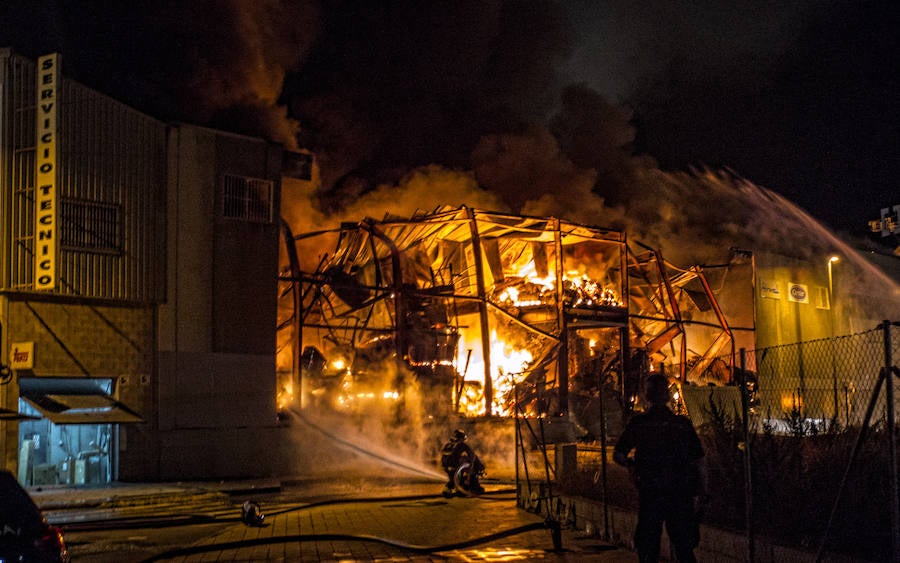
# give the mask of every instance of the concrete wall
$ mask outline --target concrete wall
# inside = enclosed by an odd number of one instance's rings
[[[201,128],[180,127],[170,134],[170,159],[168,201],[166,304],[160,307],[159,346],[160,351],[218,352],[226,353],[274,354],[278,261],[278,199],[280,148],[258,140],[222,134]],[[275,188],[274,222],[267,224],[246,222],[222,217],[218,210],[217,190],[219,178],[225,173],[273,181]]]
[[[21,204],[12,205],[15,190],[31,189],[10,171],[29,147],[28,136],[35,119],[12,109],[12,99],[22,92],[12,87],[20,79],[29,91],[34,87],[33,74],[11,75],[6,64],[0,66],[0,81],[11,88],[0,89],[0,123],[8,126],[0,132],[0,240],[0,283],[7,292],[0,296],[1,350],[5,364],[12,342],[34,342],[35,368],[25,375],[114,378],[117,398],[143,417],[146,422],[119,426],[119,475],[122,480],[150,480],[187,475],[215,478],[240,474],[244,461],[266,451],[270,434],[275,434],[275,365],[279,198],[282,146],[259,139],[186,125],[166,125],[83,86],[64,82],[76,102],[59,117],[74,137],[62,135],[60,169],[64,171],[60,181],[69,197],[121,206],[123,238],[121,254],[62,250],[59,271],[70,273],[54,292],[30,293],[31,265],[20,240],[28,240],[27,222],[17,219]],[[273,222],[254,223],[222,217],[219,187],[223,173],[272,181]],[[0,464],[15,470],[18,453],[18,423],[4,421],[0,423]],[[0,387],[0,406],[16,411],[19,391],[16,378]],[[84,136],[96,141],[89,150],[77,145]],[[12,125],[20,121],[24,128],[14,137]],[[0,50],[0,63],[12,55],[9,50]]]
[[[209,168],[215,164],[214,136],[207,132],[188,128],[171,130],[169,141],[169,164],[167,198],[167,259],[166,299],[159,311],[159,337],[158,346],[161,351],[184,349],[200,352],[212,351],[212,319],[213,231],[211,224],[214,215],[215,175]]]
[[[270,356],[200,353],[160,354],[159,371],[160,381],[166,383],[160,387],[159,427],[160,449],[160,480],[264,476],[272,474],[277,466],[275,441],[279,429],[276,425],[274,364]]]
[[[153,348],[153,311],[151,307],[122,307],[30,301],[10,301],[9,318],[5,327],[8,342],[34,341],[34,374],[41,376],[112,377],[132,375],[148,375],[152,374]],[[124,401],[141,397],[125,390]],[[136,408],[143,406],[137,402]]]
[[[213,346],[216,351],[226,353],[273,354],[276,339],[278,251],[280,230],[278,222],[280,174],[282,150],[271,144],[234,136],[219,136],[216,141],[215,168],[217,172],[270,180],[273,184],[274,211],[272,223],[254,223],[225,218],[216,214],[213,251],[215,258],[213,264]]]
[[[263,141],[189,126],[179,126],[170,133],[169,147],[168,227],[166,304],[160,305],[158,351],[158,476],[161,480],[247,477],[273,474],[279,464],[277,452],[275,347],[278,257],[278,223],[250,223],[222,216],[219,190],[222,173],[273,181],[274,217],[278,218],[278,194],[281,148]]]

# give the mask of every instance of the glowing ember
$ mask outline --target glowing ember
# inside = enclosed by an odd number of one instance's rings
[[[537,307],[546,303],[547,299],[544,298],[545,291],[541,291],[539,286],[525,282],[521,287],[512,286],[504,288],[497,297],[497,300],[501,306],[509,306],[517,308]]]
[[[623,307],[622,302],[613,290],[601,287],[598,283],[590,279],[585,275],[577,273],[564,279],[563,288],[565,304],[569,307]]]
[[[494,287],[494,300],[505,309],[525,309],[551,305],[555,303],[556,295],[556,278],[552,276],[544,277],[529,274],[527,270],[533,270],[533,266],[529,263],[513,276],[508,276],[503,283]],[[565,306],[579,308],[599,308],[624,307],[614,289],[606,288],[585,274],[573,271],[566,273],[563,279],[562,293]]]

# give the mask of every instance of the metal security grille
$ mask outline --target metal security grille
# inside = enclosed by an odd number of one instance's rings
[[[79,251],[117,253],[122,251],[121,206],[97,202],[70,200],[63,200],[61,207],[61,243],[66,249]]]
[[[272,206],[273,183],[270,181],[226,174],[222,176],[223,212],[224,217],[257,223],[272,223]]]

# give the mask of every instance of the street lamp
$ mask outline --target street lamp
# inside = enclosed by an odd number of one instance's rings
[[[831,255],[827,262],[828,278],[829,304],[829,308],[833,307],[832,306],[833,286],[833,264],[834,264],[840,261],[840,257],[836,255]]]
[[[830,330],[832,374],[833,391],[834,413],[834,420],[837,421],[839,410],[838,390],[836,372],[835,328],[835,322],[833,296],[833,265],[841,259],[837,256],[832,254],[827,261],[828,281],[828,302],[830,322]],[[846,422],[849,424],[849,417]]]

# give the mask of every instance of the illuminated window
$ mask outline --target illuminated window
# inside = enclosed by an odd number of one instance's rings
[[[60,240],[62,247],[69,250],[104,253],[119,253],[122,249],[122,230],[121,207],[117,205],[83,200],[63,199],[60,208]]]
[[[817,286],[815,289],[815,303],[817,309],[830,309],[830,303],[829,299],[828,290],[826,287]]]
[[[272,223],[273,191],[273,185],[271,181],[231,175],[222,175],[222,211],[224,217],[258,223]]]

